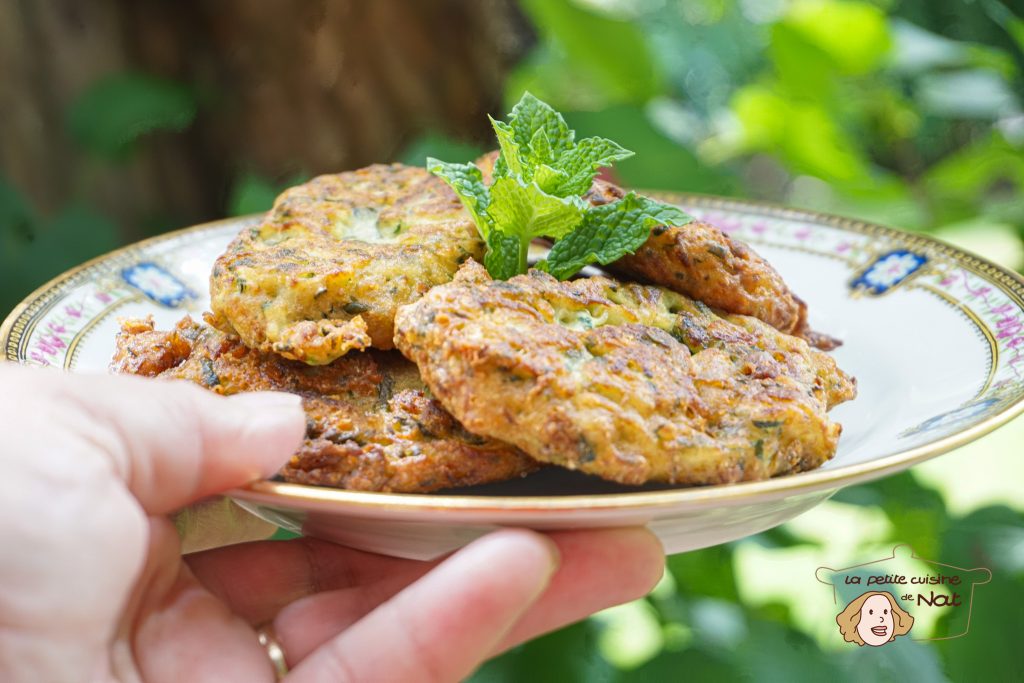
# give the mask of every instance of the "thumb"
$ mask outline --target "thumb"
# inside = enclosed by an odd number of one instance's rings
[[[50,397],[49,412],[60,411],[57,423],[70,432],[72,448],[101,452],[148,514],[167,514],[202,498],[274,474],[299,447],[306,426],[299,395],[276,392],[247,393],[225,398],[183,381],[152,380],[137,377],[75,375],[33,370],[19,369],[14,373],[17,383],[25,384],[22,395]]]

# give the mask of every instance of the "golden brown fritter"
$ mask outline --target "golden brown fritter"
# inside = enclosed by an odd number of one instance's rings
[[[607,267],[611,271],[665,287],[727,312],[756,317],[781,331],[803,337],[819,348],[827,350],[839,345],[839,341],[808,329],[806,304],[791,291],[776,270],[748,246],[707,223],[695,221],[682,226],[657,226],[652,230],[650,238],[634,254],[625,256]],[[612,202],[624,196],[625,192],[616,185],[596,178],[585,199],[595,206]],[[492,152],[476,160],[485,176],[490,177],[498,152]]]
[[[446,184],[422,169],[395,164],[372,166],[355,171],[318,177],[308,183],[283,192],[260,226],[244,230],[216,262],[211,277],[212,314],[207,321],[222,331],[239,336],[247,346],[313,364],[326,364],[354,349],[392,348],[394,314],[398,306],[414,301],[434,285],[449,281],[461,263],[471,257],[482,258],[484,247],[474,223]]]
[[[469,433],[427,393],[416,367],[395,351],[356,352],[329,365],[315,367],[246,348],[238,340],[184,317],[171,332],[155,331],[152,319],[123,321],[111,367],[118,372],[191,381],[223,395],[262,390],[285,391],[301,395],[307,418],[307,433],[301,448],[279,474],[288,482],[371,491],[422,492],[503,480],[526,475],[539,467],[537,463],[512,446]]]
[[[752,317],[716,314],[706,306],[671,291],[598,277],[561,282],[539,271],[495,282],[473,261],[463,267],[453,282],[433,289],[417,302],[401,309],[396,319],[396,346],[416,363],[432,392],[469,430],[514,444],[537,459],[627,484],[650,482],[709,484],[753,480],[815,468],[833,456],[841,428],[826,417],[827,408],[855,396],[855,383],[826,355]]]

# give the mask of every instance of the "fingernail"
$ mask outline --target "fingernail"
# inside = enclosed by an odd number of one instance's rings
[[[543,575],[539,576],[540,582],[536,588],[536,596],[543,592],[560,566],[561,562],[561,554],[559,548],[551,538],[544,534],[523,529],[507,529],[486,536],[481,540],[485,543],[491,542],[503,545],[513,538],[517,537],[528,536],[530,545],[535,545],[536,541],[540,541],[539,545],[544,546],[547,562]],[[521,539],[515,539],[517,543]]]
[[[557,544],[548,536],[544,534],[539,534],[548,547],[551,561],[551,568],[549,577],[555,573],[561,564],[561,552]]]
[[[305,431],[305,420],[300,396],[284,392],[253,392],[234,395],[228,398],[228,402],[242,424],[249,439],[257,442],[249,447],[254,462],[261,462],[260,471],[253,473],[253,479],[272,475],[283,466],[299,446]]]

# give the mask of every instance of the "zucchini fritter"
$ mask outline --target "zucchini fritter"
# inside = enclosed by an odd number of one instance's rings
[[[522,477],[538,468],[537,463],[512,446],[468,433],[435,399],[429,398],[415,366],[395,351],[357,352],[326,366],[314,367],[267,353],[250,350],[234,339],[185,317],[171,332],[155,331],[152,319],[123,321],[111,367],[118,372],[191,381],[223,395],[264,389],[300,394],[307,417],[307,433],[301,448],[279,474],[288,482],[370,491],[423,492]]]
[[[760,479],[815,468],[833,456],[842,427],[826,418],[827,408],[854,397],[856,384],[826,355],[752,317],[721,314],[672,291],[597,277],[561,282],[538,270],[504,281],[492,281],[480,265],[468,262],[451,283],[434,288],[417,302],[401,309],[396,319],[396,346],[416,363],[435,397],[471,431],[512,443],[537,459],[631,485],[652,481],[682,484],[711,484]]]
[[[210,283],[213,314],[206,320],[222,331],[239,336],[245,345],[311,364],[326,364],[356,348],[392,349],[393,321],[397,307],[415,300],[433,286],[449,281],[465,259],[482,257],[484,248],[476,227],[448,186],[421,168],[393,164],[371,166],[355,171],[323,176],[285,191],[260,225],[242,232],[215,263]]]
[[[839,345],[840,341],[808,329],[806,304],[790,290],[778,272],[752,249],[708,223],[696,221],[680,226],[656,226],[650,237],[634,254],[628,255],[607,266],[609,270],[667,288],[727,312],[755,317],[784,332],[802,337],[818,348],[829,350]],[[612,202],[623,197],[626,193],[616,185],[600,179],[596,179],[584,198],[595,206]],[[499,153],[491,152],[476,161],[486,178],[490,176]]]

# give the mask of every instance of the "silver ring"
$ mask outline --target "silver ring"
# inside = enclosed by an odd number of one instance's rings
[[[271,663],[276,676],[276,680],[280,681],[287,675],[289,671],[284,651],[274,632],[271,624],[267,624],[259,628],[256,633],[258,642],[264,649]]]

